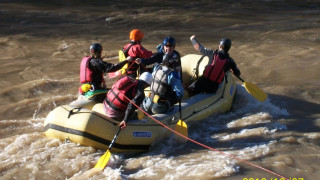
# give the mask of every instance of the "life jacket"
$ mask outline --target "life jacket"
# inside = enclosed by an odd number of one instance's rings
[[[80,82],[83,83],[92,82],[92,71],[89,67],[90,60],[93,58],[91,56],[87,56],[83,58],[81,62],[80,69]]]
[[[127,71],[128,74],[135,73],[136,73],[136,72],[139,67],[138,63],[137,65],[134,61],[128,64],[129,69]],[[122,50],[126,58],[128,57],[128,53],[131,47],[139,43],[135,42],[130,42],[132,43],[128,46],[127,47],[127,48],[125,49],[124,50],[125,46]],[[131,58],[135,59],[138,57],[133,57]],[[131,64],[134,63],[133,65]]]
[[[108,92],[107,94],[106,103],[111,107],[116,110],[120,111],[124,111],[127,109],[127,105],[128,105],[130,101],[124,97],[126,96],[131,99],[132,98],[134,97],[136,91],[136,87],[138,82],[134,79],[128,76],[124,76],[116,82]],[[132,94],[128,95],[128,92],[132,89],[130,88],[135,88],[132,90]]]
[[[204,69],[203,77],[207,78],[208,79],[213,82],[221,83],[223,79],[225,74],[224,69],[225,66],[227,61],[227,57],[226,59],[220,59],[218,53],[215,53],[213,57],[213,61],[212,61],[211,65],[206,66],[205,71]]]
[[[151,93],[150,98],[155,102],[153,98],[156,96],[159,96],[159,99],[166,100],[171,98],[174,93],[174,92],[171,87],[168,83],[167,81],[169,73],[172,71],[169,69],[165,71],[161,67],[155,71],[153,82],[152,82],[150,87]]]
[[[97,89],[105,87],[105,83],[103,75],[103,72],[101,72],[101,83],[97,84],[96,80],[94,79],[93,78],[94,73],[93,72],[89,67],[90,67],[90,62],[92,59],[92,57],[91,56],[87,56],[83,58],[80,65],[80,81],[81,83],[85,83],[97,86],[93,88],[95,88]]]
[[[128,57],[128,53],[130,49],[133,45],[138,44],[137,42],[131,42],[131,44],[125,49],[123,48],[122,50],[126,58]],[[134,56],[133,58],[135,58]]]

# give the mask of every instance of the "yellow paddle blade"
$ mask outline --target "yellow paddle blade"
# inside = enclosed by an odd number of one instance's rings
[[[188,130],[187,125],[184,121],[180,120],[179,120],[175,127],[175,131],[176,131],[185,136],[188,137]]]
[[[121,62],[125,60],[126,58],[122,50],[119,50],[119,62]]]
[[[259,88],[255,85],[249,82],[244,82],[243,84],[245,88],[248,92],[250,94],[254,97],[261,102],[264,102],[267,98],[268,97],[266,93],[265,93]]]
[[[126,60],[126,58],[122,50],[119,50],[119,62],[121,62],[125,60]],[[127,68],[128,68],[128,63],[126,64],[118,71],[122,72],[120,73],[123,74],[125,73]]]
[[[110,158],[111,154],[111,153],[108,149],[107,152],[102,156],[100,158],[94,168],[96,169],[103,170],[106,166]]]

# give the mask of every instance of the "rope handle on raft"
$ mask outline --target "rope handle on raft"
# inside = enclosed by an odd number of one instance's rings
[[[69,110],[68,119],[69,119],[71,115],[78,113],[81,109],[81,107],[75,107],[77,108],[72,108],[74,109]],[[78,110],[76,111],[74,113],[74,110]]]

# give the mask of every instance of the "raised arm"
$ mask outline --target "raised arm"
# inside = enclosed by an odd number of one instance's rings
[[[209,56],[212,56],[214,51],[210,49],[208,49],[201,45],[197,40],[195,35],[192,35],[190,38],[191,43],[192,41],[193,46],[195,49],[196,50],[200,52],[201,54]]]

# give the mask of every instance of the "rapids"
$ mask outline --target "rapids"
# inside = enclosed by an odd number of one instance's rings
[[[79,85],[79,64],[83,56],[88,55],[90,43],[97,42],[103,44],[103,51],[107,56],[104,61],[117,62],[118,51],[127,43],[130,30],[137,28],[142,29],[145,35],[142,43],[144,47],[155,52],[155,47],[168,35],[173,36],[177,41],[176,49],[182,55],[196,53],[189,39],[191,35],[195,34],[200,43],[206,47],[216,49],[221,38],[226,36],[232,40],[231,56],[236,62],[242,73],[242,78],[259,86],[270,97],[262,104],[250,96],[237,80],[237,93],[231,112],[212,116],[189,126],[190,138],[216,149],[289,178],[312,180],[320,177],[320,103],[320,63],[319,59],[320,39],[320,2],[316,0],[238,0],[200,0],[168,1],[152,0],[78,1],[0,0],[0,7],[0,85],[0,180],[11,179],[198,179],[240,180],[250,179],[269,180],[281,177],[215,151],[209,150],[190,142],[180,144],[169,137],[158,142],[151,147],[149,152],[138,154],[113,154],[111,164],[101,172],[91,170],[104,151],[47,138],[43,132],[43,122],[46,116],[54,107],[69,103],[76,98]],[[114,81],[107,79],[109,87]]]

